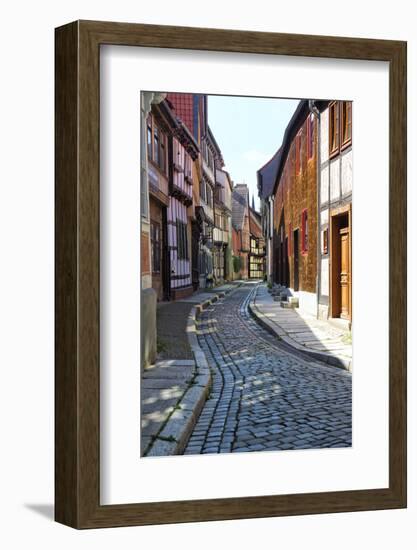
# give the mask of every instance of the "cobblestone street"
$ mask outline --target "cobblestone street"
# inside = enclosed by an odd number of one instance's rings
[[[256,284],[247,282],[204,311],[199,320],[199,343],[206,355],[212,373],[213,381],[211,393],[202,411],[184,452],[188,454],[322,448],[351,446],[351,374],[341,369],[327,366],[300,354],[296,354],[258,324],[248,312],[247,304]]]

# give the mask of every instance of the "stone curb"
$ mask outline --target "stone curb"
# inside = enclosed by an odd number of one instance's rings
[[[258,308],[255,303],[255,299],[251,297],[248,306],[249,311],[255,320],[269,332],[284,342],[291,347],[309,357],[320,361],[329,365],[347,370],[348,372],[352,372],[352,360],[346,359],[333,355],[328,352],[311,350],[297,343],[291,338],[287,334],[284,330],[274,323],[265,318]],[[256,296],[257,289],[255,289],[253,296]]]
[[[201,303],[194,306],[191,310],[187,320],[186,329],[188,339],[196,364],[193,382],[186,390],[158,436],[164,439],[156,439],[146,456],[165,456],[182,454],[185,448],[209,393],[212,381],[210,369],[205,355],[198,342],[196,331],[196,321],[201,312],[227,294],[241,285],[237,285],[227,291],[222,291]]]

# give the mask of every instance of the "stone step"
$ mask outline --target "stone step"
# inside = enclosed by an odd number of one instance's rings
[[[281,300],[281,307],[284,308],[290,309],[294,309],[299,307],[299,299],[296,297],[290,296],[289,295],[288,300]]]

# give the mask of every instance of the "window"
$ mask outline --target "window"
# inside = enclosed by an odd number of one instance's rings
[[[206,203],[211,207],[213,207],[213,192],[211,187],[207,184],[206,185]]]
[[[314,115],[310,114],[307,120],[307,155],[308,159],[311,159],[313,155],[314,149]]]
[[[154,139],[153,158],[154,162],[159,165],[160,152],[159,143],[159,132],[158,127],[154,125]]]
[[[288,241],[288,256],[291,256],[292,254],[292,223],[289,224]]]
[[[343,101],[341,105],[342,113],[341,121],[342,125],[341,131],[342,141],[342,145],[350,143],[352,138],[352,102],[348,101]]]
[[[250,278],[263,278],[264,270],[264,263],[263,258],[255,257],[251,257],[249,262],[250,274],[249,273]]]
[[[204,180],[201,180],[200,185],[200,196],[203,201],[206,202],[206,184]]]
[[[251,238],[251,253],[254,254],[258,255],[262,253],[261,252],[259,246],[259,239],[252,237]]]
[[[188,260],[188,247],[187,228],[187,224],[186,224],[179,220],[176,221],[177,239],[177,259],[183,259]]]
[[[148,118],[147,125],[147,142],[148,158],[152,159],[153,155],[152,154],[152,123],[151,118]]]
[[[301,133],[298,133],[295,140],[295,168],[296,174],[300,174],[301,164]]]
[[[330,156],[337,154],[340,150],[343,147],[350,144],[352,139],[352,101],[346,101],[338,102],[334,101],[329,106],[329,152]]]
[[[162,172],[166,173],[167,164],[166,162],[167,138],[165,134],[160,130],[150,116],[147,123],[147,142],[148,158],[154,162],[158,166]]]
[[[165,173],[166,155],[166,146],[165,139],[166,141],[165,135],[161,132],[160,139],[160,145],[159,166],[164,173]]]
[[[307,211],[306,209],[302,211],[302,233],[301,237],[302,253],[307,253],[308,249],[308,216]]]
[[[207,161],[209,167],[213,172],[213,156],[210,150],[208,148],[207,151]]]
[[[339,151],[339,145],[340,147],[339,138],[339,106],[338,102],[332,102],[329,107],[329,153],[330,155],[334,154]]]
[[[160,273],[161,267],[161,248],[160,231],[160,227],[159,223],[151,221],[150,229],[151,247],[151,253],[152,273]]]
[[[326,228],[323,232],[323,254],[326,255],[328,254],[328,228]]]
[[[189,182],[187,183],[192,184],[192,160],[190,155],[189,154],[185,154],[185,179]]]

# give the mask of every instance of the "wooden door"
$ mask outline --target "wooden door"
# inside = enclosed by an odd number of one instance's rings
[[[339,277],[340,293],[340,317],[342,318],[349,319],[349,290],[350,268],[349,234],[349,230],[347,227],[340,229],[340,273]]]

